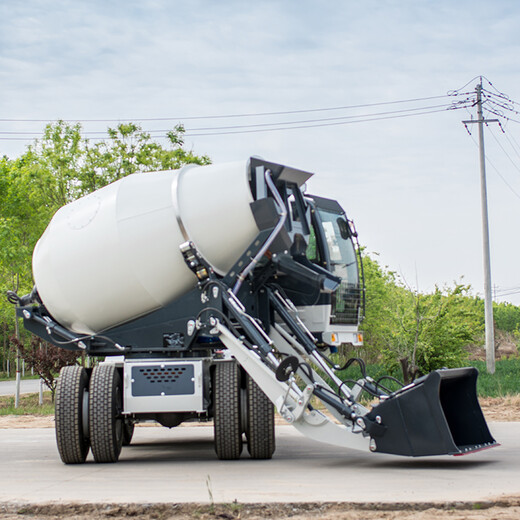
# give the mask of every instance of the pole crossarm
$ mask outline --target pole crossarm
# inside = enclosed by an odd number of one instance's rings
[[[492,123],[497,122],[495,123],[500,123],[500,120],[498,119],[471,119],[473,120],[468,120],[462,121],[463,124],[482,123],[488,124],[486,123]]]

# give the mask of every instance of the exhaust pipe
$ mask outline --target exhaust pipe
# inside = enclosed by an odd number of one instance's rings
[[[367,418],[383,426],[372,433],[371,450],[377,452],[409,456],[450,455],[462,455],[493,447],[498,445],[490,433],[477,398],[476,385],[478,373],[476,368],[466,368],[437,370],[392,394],[368,413]]]

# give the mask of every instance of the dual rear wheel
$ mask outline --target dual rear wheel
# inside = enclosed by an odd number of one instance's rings
[[[123,414],[123,391],[121,378],[117,368],[113,364],[97,365],[93,370],[89,381],[87,369],[79,366],[70,366],[62,368],[56,389],[55,408],[55,422],[58,451],[63,462],[67,464],[84,463],[91,447],[95,462],[117,462],[123,444],[130,444],[133,432],[133,425],[125,420]]]
[[[56,389],[55,408],[55,422],[58,451],[63,462],[67,464],[77,464],[85,462],[90,449],[96,462],[117,462],[123,445],[130,444],[135,426],[123,417],[123,387],[119,370],[112,364],[101,364],[93,368],[90,380],[87,370],[79,365],[62,368]],[[214,401],[214,431],[215,449],[219,459],[230,460],[239,458],[243,448],[243,433],[246,438],[249,453],[252,459],[270,459],[275,451],[274,407],[252,378],[233,361],[218,362],[215,366],[213,393]]]
[[[214,428],[215,448],[218,458],[224,460],[234,460],[240,457],[243,447],[243,434],[245,433],[249,453],[252,459],[270,459],[275,451],[274,406],[252,378],[233,361],[218,362],[215,367],[213,395],[214,399]]]

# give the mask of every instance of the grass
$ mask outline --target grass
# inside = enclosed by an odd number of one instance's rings
[[[484,397],[501,397],[520,394],[520,358],[507,359],[497,360],[495,364],[495,374],[489,374],[486,370],[486,363],[483,361],[471,361],[470,365],[476,367],[479,371],[479,375],[477,385],[478,395]]]
[[[480,371],[477,383],[477,390],[479,397],[502,397],[520,395],[520,358],[496,360],[496,374],[489,374],[486,370],[486,365],[484,361],[474,361],[468,362],[468,366],[474,366]],[[48,390],[44,395],[44,403],[41,407],[38,403],[38,394],[25,394],[20,397],[20,407],[14,408],[14,396],[0,396],[0,415],[54,415],[54,405],[51,399],[51,394]],[[381,365],[367,365],[367,373],[376,380],[387,372]],[[361,376],[358,366],[353,366],[341,373],[341,379],[346,378],[356,380]],[[399,378],[399,373],[393,375]]]
[[[25,394],[20,397],[20,406],[16,409],[14,405],[15,401],[14,396],[0,396],[0,416],[7,415],[54,415],[54,404],[51,399],[51,392],[49,391],[43,393],[43,405],[39,406],[39,394]]]
[[[485,361],[468,361],[465,366],[472,366],[478,369],[479,375],[477,382],[477,392],[480,397],[503,397],[511,395],[520,395],[520,358],[514,358],[497,360],[495,364],[495,374],[489,374],[486,369],[486,365]],[[372,364],[367,366],[367,373],[375,380],[388,373],[381,365]],[[357,380],[360,376],[360,371],[357,365],[353,365],[348,370],[341,373],[341,378]],[[400,379],[403,377],[399,372],[388,374]],[[392,387],[391,383],[383,382],[392,389],[397,389],[397,387]]]
[[[11,371],[11,375],[8,377],[6,372],[0,372],[0,381],[11,381],[15,380],[15,372],[14,375]],[[29,370],[25,375],[21,377],[22,380],[39,379],[39,377],[37,374],[31,375]]]

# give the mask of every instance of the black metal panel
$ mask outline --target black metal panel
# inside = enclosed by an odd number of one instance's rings
[[[269,162],[257,157],[251,157],[250,164],[252,176],[256,176],[256,167],[262,167],[266,170],[271,170],[274,181],[279,181],[277,180],[288,182],[295,183],[300,187],[314,174],[276,163]]]
[[[29,305],[25,307],[17,307],[16,312],[18,317],[23,318],[24,328],[30,332],[38,336],[44,340],[56,346],[67,350],[78,351],[82,350],[78,345],[78,336],[60,325],[50,318],[45,308],[41,305],[35,306]],[[89,336],[81,338],[82,344],[88,347],[91,342]]]
[[[251,259],[255,257],[273,230],[271,228],[267,228],[259,232],[259,233],[246,250],[232,267],[222,280],[222,282],[230,287],[232,287],[241,271],[251,262]]]
[[[313,199],[315,203],[318,208],[341,215],[345,214],[344,210],[336,200],[330,199],[325,198],[313,195],[307,195],[306,193],[306,197]]]
[[[274,199],[270,198],[264,198],[253,202],[250,205],[256,225],[260,231],[268,229],[274,229],[280,218]]]
[[[186,347],[191,337],[187,334],[187,322],[195,319],[203,306],[201,302],[201,293],[200,289],[194,289],[187,294],[171,303],[165,307],[124,324],[105,331],[103,335],[122,345],[128,345],[139,348],[160,348],[169,347],[164,338],[177,333],[182,334]],[[179,351],[179,346],[175,349]]]
[[[277,224],[280,218],[280,216],[276,208],[275,201],[271,198],[264,198],[250,204],[250,205],[256,225],[261,232],[268,230],[270,234]],[[283,227],[278,234],[270,247],[271,252],[275,253],[289,249],[291,247],[292,241],[285,227]],[[255,244],[258,240],[258,238],[249,246],[248,250],[252,250]],[[259,245],[262,246],[264,242],[263,240]]]
[[[131,373],[132,381],[132,396],[157,396],[164,395],[168,396],[177,395],[192,395],[195,393],[194,368],[193,364],[178,364],[172,365],[159,364],[155,365],[137,366],[132,367]]]

